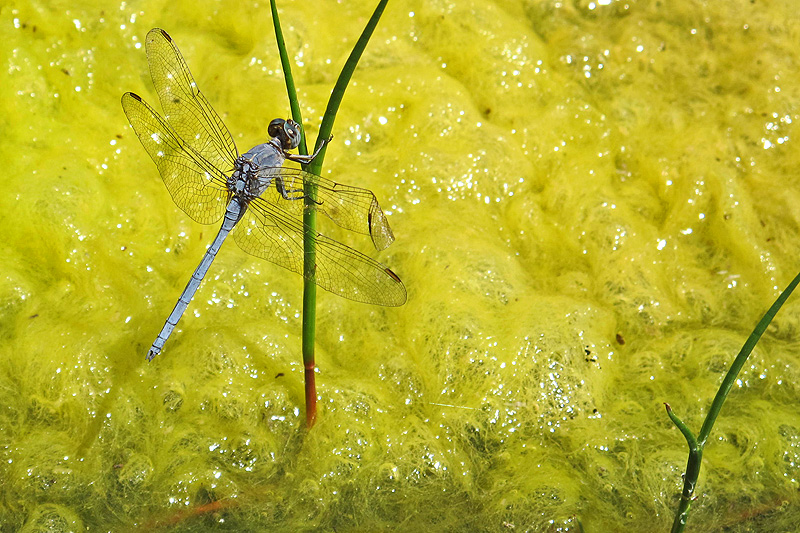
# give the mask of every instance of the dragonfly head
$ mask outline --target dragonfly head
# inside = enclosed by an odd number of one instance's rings
[[[301,128],[299,124],[291,119],[287,120],[278,118],[271,121],[268,127],[268,135],[272,138],[277,138],[284,150],[290,150],[298,147],[301,139]]]

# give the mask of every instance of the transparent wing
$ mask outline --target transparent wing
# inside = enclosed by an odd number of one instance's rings
[[[225,212],[228,198],[227,179],[222,171],[190,147],[174,131],[166,121],[136,94],[128,92],[123,95],[122,100],[123,109],[143,146],[155,163],[162,178],[175,203],[189,216],[199,223],[208,224],[219,220]]]
[[[317,175],[297,169],[287,168],[266,168],[259,171],[259,176],[272,175],[274,181],[279,177],[289,195],[297,197],[314,186],[316,190],[316,210],[324,214],[340,227],[355,232],[370,235],[377,250],[383,250],[395,240],[387,220],[374,194],[369,190],[337,183]],[[270,203],[275,205],[297,217],[301,216],[305,207],[303,200],[287,201],[281,196],[276,187],[270,187],[261,195]]]
[[[205,97],[199,90],[182,55],[170,37],[164,30],[156,28],[149,31],[146,38],[146,48],[152,79],[167,120],[176,133],[201,156],[221,170],[232,170],[238,153],[230,132]]]
[[[398,276],[385,266],[357,251],[318,233],[315,237],[317,260],[315,279],[317,285],[330,292],[355,301],[384,306],[399,306],[406,302],[406,290]],[[238,246],[247,253],[267,260],[301,275],[304,271],[303,258],[304,254],[303,241],[304,223],[260,197],[252,200],[245,214],[233,231],[233,237]],[[302,203],[282,200],[284,204]]]

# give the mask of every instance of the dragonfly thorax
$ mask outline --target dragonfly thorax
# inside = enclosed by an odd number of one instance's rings
[[[257,172],[261,169],[269,167],[281,167],[287,157],[280,148],[275,146],[272,141],[255,146],[239,157],[235,168],[244,172]]]

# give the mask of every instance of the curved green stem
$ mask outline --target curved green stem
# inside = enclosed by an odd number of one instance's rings
[[[682,433],[686,439],[690,449],[699,446],[696,438],[689,428],[681,421],[673,411],[671,407],[668,403],[664,403],[666,409],[669,417]]]
[[[322,142],[330,137],[335,119],[336,114],[352,75],[382,15],[388,0],[380,0],[357,42],[350,54],[341,72],[333,89],[324,114],[316,144],[315,149],[319,148]],[[309,172],[319,174],[327,147],[321,149],[319,156],[309,165]]]
[[[758,323],[744,344],[727,373],[713,401],[708,414],[696,439],[691,432],[678,418],[667,404],[667,411],[671,419],[686,437],[690,450],[681,498],[671,529],[672,533],[683,533],[686,524],[701,466],[703,450],[716,420],[728,395],[748,357],[779,310],[800,282],[800,272],[783,291]]]

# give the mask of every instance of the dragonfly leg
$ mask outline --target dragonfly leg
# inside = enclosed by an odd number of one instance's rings
[[[305,198],[304,192],[302,188],[297,188],[291,189],[287,188],[283,179],[279,174],[274,177],[275,184],[278,191],[284,199],[289,200],[301,200]]]
[[[284,199],[292,201],[297,200],[302,200],[308,197],[304,194],[304,190],[300,188],[292,189],[286,188],[283,178],[279,175],[274,177],[275,184],[278,191]],[[311,200],[316,204],[321,206],[321,202],[315,200]]]
[[[284,152],[286,159],[304,164],[308,164],[314,160],[323,148],[326,145],[332,140],[333,136],[332,135],[327,139],[322,142],[322,143],[313,154],[309,155],[292,154],[287,152]]]

